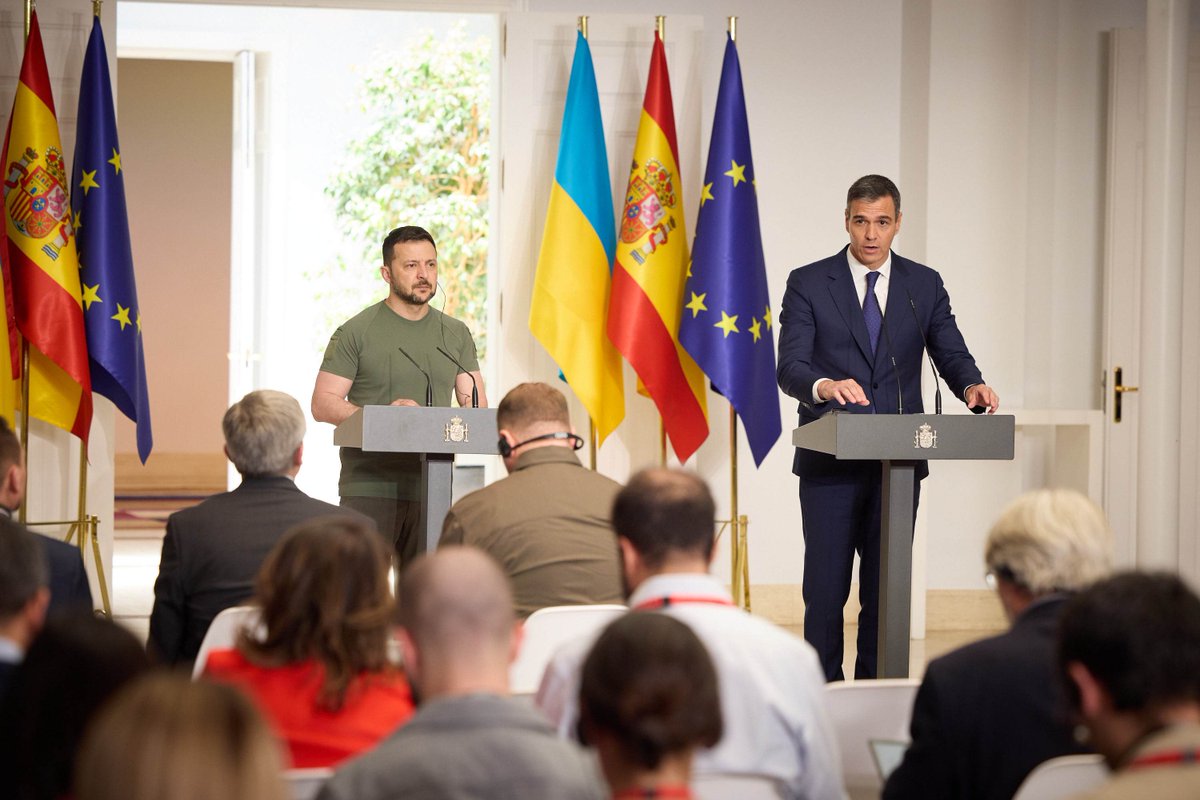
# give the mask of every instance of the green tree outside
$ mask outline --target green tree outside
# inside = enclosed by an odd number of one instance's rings
[[[439,39],[428,32],[388,62],[370,66],[365,73],[358,98],[368,122],[350,142],[329,180],[326,193],[333,200],[342,242],[336,263],[309,277],[326,322],[316,331],[321,349],[335,327],[371,303],[383,298],[385,289],[377,270],[382,258],[378,248],[386,232],[401,224],[417,224],[428,229],[438,244],[440,295],[431,305],[467,322],[472,331],[482,359],[486,351],[487,301],[489,128],[491,89],[490,40],[486,37],[468,38],[460,25]]]

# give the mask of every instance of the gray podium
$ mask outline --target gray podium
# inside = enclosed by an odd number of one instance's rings
[[[498,454],[498,433],[495,409],[395,406],[366,406],[353,414],[335,428],[334,443],[339,446],[355,447],[372,452],[412,453],[420,456],[422,510],[420,526],[420,547],[423,552],[436,549],[445,516],[451,505],[454,456],[460,454]]]
[[[1013,460],[1014,453],[1015,417],[991,415],[865,414],[833,412],[793,430],[793,446],[834,455],[839,460],[882,460],[882,490],[879,613],[878,676],[882,678],[908,677],[909,667],[913,517],[913,492],[917,460]]]

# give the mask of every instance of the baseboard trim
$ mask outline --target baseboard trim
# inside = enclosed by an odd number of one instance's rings
[[[158,495],[203,496],[225,491],[227,487],[227,460],[222,453],[164,453],[154,452],[144,466],[135,453],[117,454],[115,458],[114,492],[118,496],[141,495]]]
[[[986,590],[926,590],[926,626],[928,630],[972,630],[991,631],[1005,629],[1007,625],[1002,609],[994,593]],[[769,619],[777,624],[789,626],[802,626],[804,607],[800,584],[764,584],[751,586],[751,607],[753,612]],[[851,586],[851,598],[845,609],[845,619],[848,624],[855,624],[858,615],[857,584]]]

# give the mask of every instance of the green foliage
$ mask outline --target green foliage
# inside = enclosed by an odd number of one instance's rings
[[[403,224],[417,224],[429,230],[438,244],[440,295],[432,304],[469,324],[482,357],[486,347],[486,300],[488,240],[488,191],[490,98],[490,40],[485,37],[467,38],[460,25],[440,39],[428,32],[386,63],[371,65],[362,81],[359,98],[368,123],[350,142],[325,191],[332,198],[343,243],[337,262],[315,276],[318,298],[327,318],[325,337],[342,321],[385,296],[386,288],[379,276],[381,241],[389,230]]]

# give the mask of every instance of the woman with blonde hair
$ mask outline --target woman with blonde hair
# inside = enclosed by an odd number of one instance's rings
[[[376,744],[413,715],[412,693],[402,672],[388,660],[388,647],[395,616],[395,602],[388,585],[389,555],[378,534],[367,524],[341,516],[314,519],[288,531],[267,557],[257,578],[255,603],[262,609],[258,629],[242,631],[235,649],[210,653],[204,676],[240,687],[253,699],[289,749],[292,768],[329,767]]]
[[[75,771],[74,800],[286,800],[278,745],[256,710],[240,693],[229,687],[202,682],[194,683],[179,674],[157,673],[138,679],[119,692],[92,722],[84,738]]]

